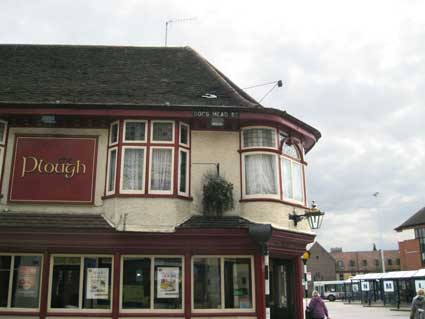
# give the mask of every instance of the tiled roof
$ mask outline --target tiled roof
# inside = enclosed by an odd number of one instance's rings
[[[214,216],[192,216],[191,218],[182,224],[176,227],[177,229],[197,228],[247,228],[251,225],[255,224],[241,217],[235,216],[220,216],[222,217]]]
[[[229,106],[243,108],[262,108],[259,104],[192,49],[188,47],[139,47],[105,46],[45,45],[8,45],[0,45],[0,103],[26,103],[98,105],[105,107],[109,105],[166,106]]]
[[[413,228],[417,226],[425,226],[425,207],[424,207],[421,209],[403,223],[394,230],[399,231],[401,231],[405,229]]]
[[[65,214],[43,213],[0,213],[0,228],[30,228],[35,230],[48,229],[56,229],[61,230],[65,229],[92,230],[113,231],[114,229],[101,215],[95,214]]]

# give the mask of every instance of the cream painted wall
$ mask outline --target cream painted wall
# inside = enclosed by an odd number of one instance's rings
[[[288,219],[288,214],[292,213],[294,207],[276,202],[240,202],[241,196],[239,140],[239,132],[219,131],[192,131],[191,140],[191,163],[191,194],[194,201],[174,198],[139,198],[135,197],[102,199],[104,192],[107,152],[108,129],[18,128],[11,128],[9,133],[2,190],[3,197],[0,202],[0,211],[23,212],[80,213],[103,213],[108,220],[122,231],[125,219],[126,230],[135,231],[173,231],[175,225],[181,224],[193,215],[202,214],[202,181],[204,174],[209,171],[216,172],[216,167],[212,165],[201,165],[195,163],[220,163],[220,174],[234,185],[234,209],[225,215],[238,215],[253,222],[268,223],[279,229],[288,229],[296,231],[310,231],[305,221],[298,224],[297,228],[293,227],[293,222]],[[98,136],[98,153],[94,205],[28,204],[7,203],[7,199],[13,156],[13,147],[16,134],[35,134],[39,135],[50,134],[61,135]],[[296,209],[298,214],[303,214],[302,210]]]

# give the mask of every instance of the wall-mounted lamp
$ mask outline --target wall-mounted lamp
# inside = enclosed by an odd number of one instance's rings
[[[289,215],[289,219],[294,221],[294,225],[297,226],[297,223],[306,218],[308,222],[311,229],[318,229],[320,228],[323,221],[323,218],[325,213],[319,210],[316,204],[313,200],[311,208],[305,211],[305,214],[301,215],[297,215],[295,211],[295,209],[292,214]]]

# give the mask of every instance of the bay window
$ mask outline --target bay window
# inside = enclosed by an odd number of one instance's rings
[[[112,257],[104,256],[64,256],[52,256],[51,267],[50,292],[51,299],[50,304],[50,309],[98,309],[111,310],[112,280]]]
[[[139,309],[152,310],[154,309],[183,310],[183,269],[181,257],[153,257],[143,256],[139,257],[135,256],[128,256],[122,258],[122,288],[121,309],[126,310],[135,310]]]
[[[0,308],[32,308],[30,309],[39,308],[41,273],[41,265],[42,257],[35,255],[0,255]]]
[[[126,193],[143,193],[144,188],[145,154],[145,147],[129,147],[123,146],[123,164],[121,168],[121,192]]]
[[[0,120],[0,182],[2,178],[2,174],[3,168],[2,170],[3,164],[5,153],[6,139],[7,133],[7,123],[6,121]]]
[[[192,261],[193,273],[193,306],[195,310],[206,309],[253,309],[254,302],[253,299],[253,289],[252,258],[248,257],[194,257]]]
[[[303,168],[301,162],[301,157],[297,148],[293,145],[283,144],[281,162],[282,160],[282,178],[283,190],[284,198],[300,202],[304,202],[304,185]]]
[[[110,125],[108,149],[108,162],[105,192],[107,196],[113,195],[126,194],[138,196],[144,196],[149,194],[169,196],[177,196],[190,197],[189,183],[190,173],[190,126],[184,123],[170,120],[153,120],[129,119],[114,122]]]
[[[304,165],[301,150],[294,144],[285,142],[287,136],[283,131],[279,135],[280,143],[277,143],[278,139],[277,131],[275,128],[259,127],[248,127],[242,129],[241,134],[242,180],[242,189],[243,187],[242,199],[272,199],[286,201],[294,201],[301,204],[305,204],[304,187]]]
[[[166,148],[152,147],[151,152],[150,167],[151,165],[150,174],[150,191],[153,193],[172,193],[173,175],[173,148]]]

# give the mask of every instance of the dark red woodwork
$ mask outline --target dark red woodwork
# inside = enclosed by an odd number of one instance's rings
[[[193,317],[230,316],[255,316],[260,319],[265,319],[265,276],[264,257],[260,256],[258,244],[249,236],[247,229],[178,229],[173,233],[143,233],[108,231],[95,231],[87,232],[75,230],[36,229],[2,228],[0,232],[0,251],[17,253],[32,252],[36,253],[44,252],[44,263],[41,293],[42,297],[40,311],[35,314],[43,319],[47,316],[96,317],[111,317],[115,319],[119,317],[178,317],[188,319]],[[47,282],[49,267],[49,256],[55,253],[93,254],[114,254],[114,269],[112,309],[110,313],[85,313],[81,310],[72,313],[56,311],[47,311]],[[184,312],[172,313],[131,313],[119,312],[120,278],[120,257],[125,254],[170,255],[177,255],[184,256],[185,277],[184,282]],[[212,313],[192,312],[191,305],[192,301],[191,290],[191,259],[192,255],[254,255],[255,288],[255,312],[220,312]],[[272,238],[268,243],[271,257],[292,260],[294,272],[294,300],[296,307],[297,319],[302,319],[302,273],[300,257],[304,251],[306,244],[313,240],[314,235],[278,230],[273,230]],[[17,314],[13,310],[7,312]],[[0,310],[0,315],[6,314]]]
[[[45,319],[47,315],[48,301],[48,284],[49,280],[50,262],[50,257],[49,253],[45,252],[43,256],[43,268],[41,280],[41,286],[40,315],[40,319]]]

